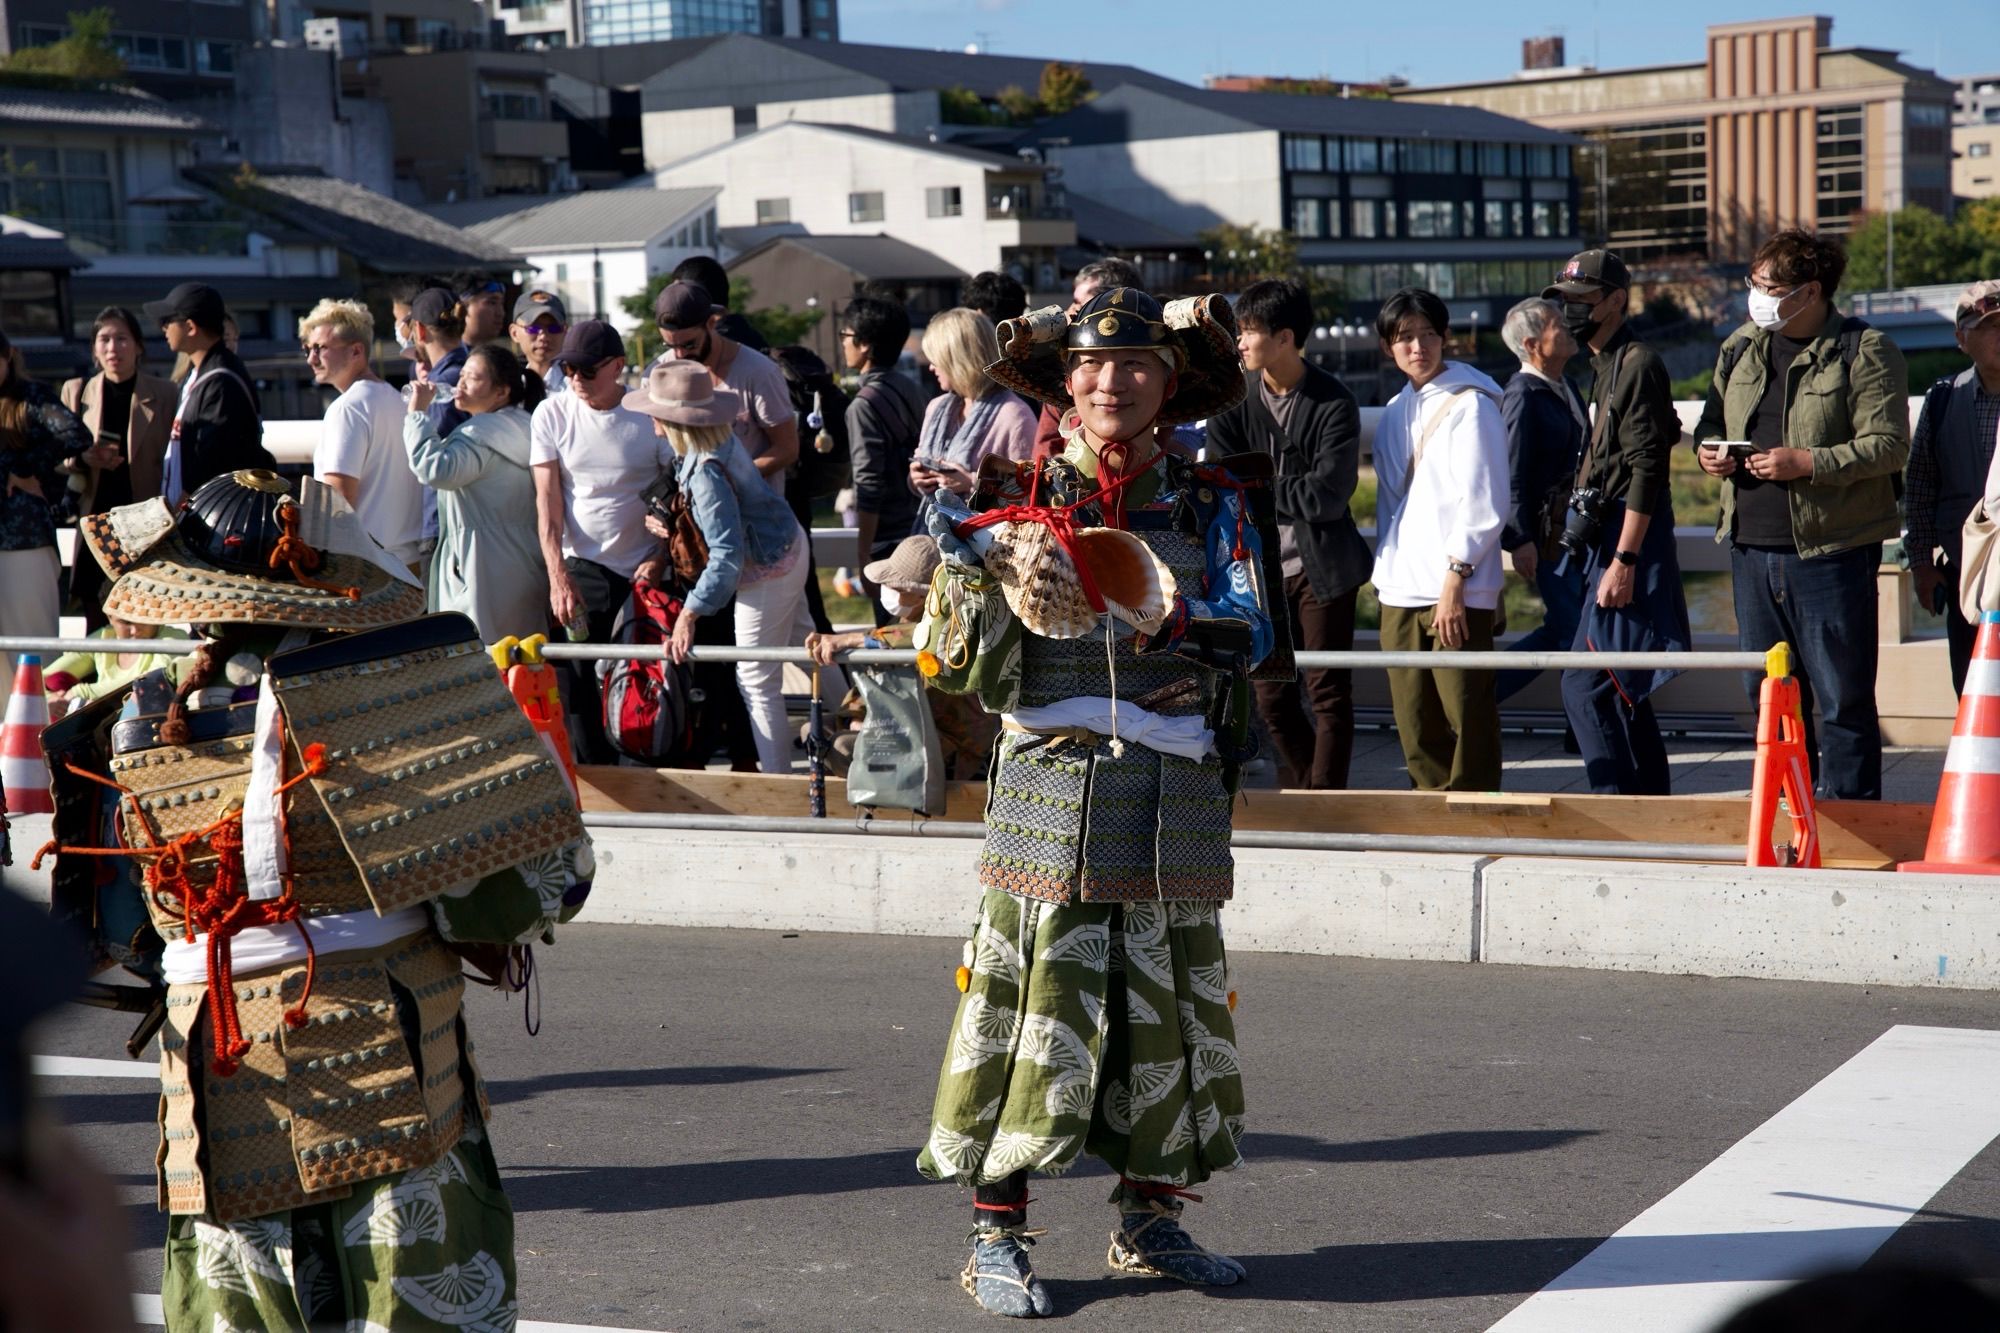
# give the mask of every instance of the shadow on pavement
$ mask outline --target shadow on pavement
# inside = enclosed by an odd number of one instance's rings
[[[103,1124],[137,1124],[151,1127],[157,1120],[160,1099],[156,1084],[149,1091],[133,1091],[128,1083],[119,1091],[93,1092],[71,1091],[47,1095],[39,1100],[52,1108],[63,1123],[72,1126]]]
[[[590,1213],[642,1212],[756,1200],[832,1194],[931,1184],[915,1170],[918,1147],[835,1158],[768,1158],[655,1166],[553,1167],[514,1162],[502,1168],[508,1194],[517,1212],[569,1209]]]
[[[736,1065],[580,1070],[521,1079],[488,1079],[486,1085],[493,1102],[505,1103],[553,1092],[567,1093],[585,1089],[643,1088],[677,1086],[705,1086],[755,1082],[839,1072],[835,1067],[802,1067],[796,1068]]]
[[[1241,1149],[1246,1161],[1302,1161],[1328,1163],[1399,1162],[1489,1156],[1550,1150],[1595,1135],[1600,1131],[1583,1129],[1533,1129],[1529,1130],[1486,1130],[1437,1132],[1396,1138],[1345,1142],[1320,1140],[1301,1135],[1253,1132],[1246,1134]]]

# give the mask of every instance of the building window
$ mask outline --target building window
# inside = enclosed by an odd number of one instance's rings
[[[1989,156],[1991,152],[1991,144],[1984,142],[1975,142],[1968,145],[1966,154],[1968,158],[1981,158]]]
[[[1385,238],[1394,238],[1398,237],[1400,205],[1395,199],[1381,200],[1381,235]]]
[[[1943,127],[1949,123],[1949,108],[1942,103],[1910,103],[1908,113],[1909,123],[1914,126]]]
[[[1370,139],[1350,139],[1345,142],[1346,170],[1352,173],[1372,173],[1381,170],[1377,141]]]
[[[147,34],[113,32],[110,42],[130,70],[157,71],[184,71],[188,69],[187,45],[184,39]]]
[[[74,238],[114,247],[118,244],[117,219],[109,153],[103,150],[13,146],[0,150],[0,170],[5,179],[0,184],[0,210],[60,229]]]
[[[1305,239],[1318,239],[1323,235],[1325,215],[1324,201],[1316,198],[1306,199],[1295,199],[1292,203],[1292,231],[1295,236]]]
[[[756,199],[755,206],[756,225],[761,226],[791,222],[789,198]]]
[[[544,120],[542,98],[538,92],[497,90],[485,92],[483,99],[486,116],[500,120]]]
[[[197,73],[226,76],[234,73],[236,48],[233,42],[205,39],[200,39],[195,42],[196,63]]]
[[[848,194],[849,219],[851,223],[880,222],[884,219],[884,194],[880,192],[858,192]]]
[[[1484,217],[1484,235],[1489,238],[1504,238],[1516,235],[1509,227],[1510,217],[1507,200],[1486,200],[1483,205]]]
[[[1506,150],[1505,145],[1494,143],[1486,143],[1479,146],[1479,169],[1482,174],[1490,176],[1503,176],[1512,174],[1507,169]]]
[[[1438,201],[1421,200],[1408,202],[1408,236],[1415,238],[1450,238],[1458,235],[1458,207],[1453,201]]]
[[[1283,139],[1284,166],[1286,170],[1318,172],[1326,169],[1322,140],[1316,135],[1286,135]]]
[[[1706,125],[1701,119],[1631,125],[1594,133],[1594,144],[1579,154],[1580,200],[1586,213],[1581,228],[1593,236],[1606,235],[1608,245],[1629,263],[1675,255],[1707,256],[1709,246],[1707,180],[1709,157]]]
[[[962,215],[962,193],[960,187],[929,187],[926,191],[926,204],[927,216],[933,218],[957,217]]]
[[[1853,217],[1863,209],[1864,112],[1860,105],[1822,108],[1817,117],[1816,156],[1817,178],[1816,220],[1820,231],[1840,234],[1851,230]],[[1912,120],[1917,105],[1911,104]]]
[[[1377,201],[1368,199],[1355,199],[1350,201],[1350,217],[1351,223],[1349,235],[1356,239],[1372,239],[1378,235],[1377,216]]]

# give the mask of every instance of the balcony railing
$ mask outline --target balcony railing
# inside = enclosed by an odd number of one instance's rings
[[[62,232],[72,249],[85,258],[119,255],[238,257],[247,254],[248,223],[219,221],[165,221],[121,219],[43,217],[28,219]]]

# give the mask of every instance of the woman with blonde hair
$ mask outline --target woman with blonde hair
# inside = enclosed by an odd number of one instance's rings
[[[991,454],[1022,462],[1032,458],[1037,414],[1021,397],[999,386],[985,371],[1000,356],[995,327],[984,313],[960,306],[934,316],[922,335],[921,348],[944,392],[929,402],[921,427],[918,447],[910,467],[910,484],[924,499],[915,530],[922,531],[932,495],[941,485],[960,495],[970,495],[981,461]]]
[[[768,486],[731,430],[741,401],[736,393],[717,390],[707,369],[693,360],[655,362],[643,387],[626,396],[624,407],[654,417],[656,431],[670,441],[680,458],[677,476],[708,550],[708,562],[686,598],[667,650],[673,661],[684,661],[696,638],[696,621],[720,611],[734,597],[735,644],[744,647],[786,647],[804,601],[805,580],[811,573],[804,532],[786,501]],[[791,745],[782,692],[782,663],[742,661],[736,668],[737,685],[751,719],[762,772],[783,773],[792,770]],[[649,513],[646,528],[659,538],[671,533]]]

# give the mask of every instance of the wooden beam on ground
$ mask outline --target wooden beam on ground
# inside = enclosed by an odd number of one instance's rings
[[[1598,839],[1621,842],[1744,844],[1747,832],[1748,798],[1704,796],[1634,797],[1621,796],[1383,791],[1258,790],[1245,791],[1236,802],[1235,825],[1238,829],[1328,831],[1491,838],[1502,855],[1508,838]],[[580,770],[585,810],[804,817],[807,812],[807,777],[625,767],[586,767]],[[1922,857],[1932,814],[1928,805],[1840,800],[1819,805],[1821,853],[1828,867],[1881,868]],[[946,808],[938,818],[975,822],[984,815],[984,783],[948,783]],[[828,818],[852,821],[863,813],[846,802],[844,781],[831,778],[826,781]],[[878,818],[908,820],[907,812],[883,812]]]

